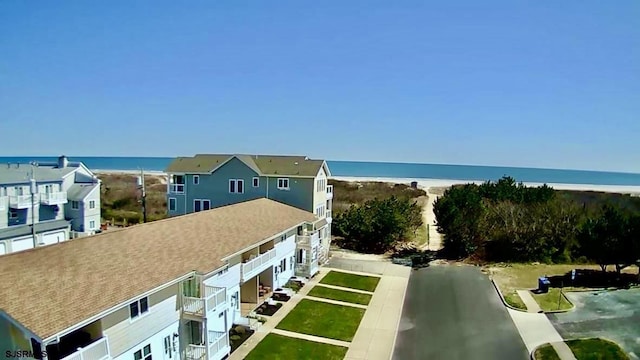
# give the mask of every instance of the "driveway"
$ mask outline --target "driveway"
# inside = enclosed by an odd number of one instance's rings
[[[564,293],[576,307],[574,311],[547,315],[554,326],[564,339],[592,337],[601,337],[615,341],[627,352],[632,359],[640,359],[640,289],[605,291],[583,292],[570,292]]]
[[[510,360],[529,359],[529,354],[514,324],[488,278],[477,267],[449,265],[437,265],[411,272],[393,359],[447,359]]]

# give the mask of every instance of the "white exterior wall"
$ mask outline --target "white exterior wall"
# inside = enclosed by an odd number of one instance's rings
[[[103,333],[109,337],[109,345],[111,356],[115,359],[124,359],[129,360],[133,359],[133,353],[148,343],[152,343],[152,351],[155,355],[156,347],[159,355],[163,352],[163,338],[169,333],[178,333],[180,315],[180,311],[177,305],[177,286],[172,287],[161,291],[167,293],[172,291],[172,295],[158,303],[154,304],[153,295],[149,297],[149,309],[147,313],[141,315],[135,319],[130,319],[128,306],[118,311],[120,313],[113,315],[121,318],[121,321],[107,328],[103,329]],[[107,326],[106,322],[103,318],[103,326]]]
[[[174,323],[170,324],[151,336],[135,345],[120,355],[116,356],[112,353],[110,354],[114,360],[133,360],[135,351],[141,350],[147,345],[151,346],[152,359],[168,360],[170,359],[174,360],[179,358],[180,348],[179,337],[174,337],[174,334],[177,334],[179,329],[179,321],[175,321]],[[164,340],[168,336],[175,345],[175,352],[173,351],[174,347],[171,348],[171,358],[165,351]],[[110,348],[111,346],[111,338],[109,338]]]
[[[227,306],[223,309],[218,309],[216,313],[209,317],[207,326],[210,331],[228,331],[235,322],[240,316],[240,288],[241,264],[237,264],[232,266],[222,273],[213,276],[203,281],[205,285],[217,287],[222,287],[226,288],[227,296]],[[232,306],[232,297],[237,291],[238,295],[237,300]],[[228,310],[225,316],[219,318],[219,314],[225,310]]]
[[[321,205],[325,205],[325,214],[326,212],[326,200],[327,202],[326,193],[326,185],[328,185],[328,180],[326,174],[323,167],[321,167],[320,170],[314,180],[313,187],[314,185],[313,198],[313,210],[314,214],[317,207]],[[318,191],[317,184],[319,180],[325,180],[325,187],[320,191]]]
[[[295,258],[296,245],[295,239],[296,235],[291,235],[285,241],[275,244],[277,256],[276,261],[273,267],[274,274],[273,275],[274,289],[276,288],[283,287],[290,278],[294,276],[295,266],[295,259],[292,263],[292,258]],[[284,258],[286,261],[286,270],[282,271],[280,267],[281,262]]]

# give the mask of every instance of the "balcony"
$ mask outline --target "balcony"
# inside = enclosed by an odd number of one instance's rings
[[[74,353],[60,360],[106,360],[111,358],[109,351],[108,343],[106,335],[100,339],[91,344],[84,348],[80,348]]]
[[[0,196],[0,211],[6,210],[7,202],[7,197],[5,196]]]
[[[333,185],[327,185],[326,188],[326,199],[329,200],[333,199]]]
[[[275,247],[274,248],[242,264],[242,272],[241,277],[243,282],[257,275],[273,264],[272,262],[277,256]]]
[[[325,213],[326,219],[328,224],[331,224],[332,222],[332,210],[330,209],[328,210],[326,210],[326,215]]]
[[[298,236],[297,245],[299,247],[306,248],[304,249],[310,250],[315,247],[319,245],[319,232],[315,232],[309,235],[300,235]]]
[[[59,205],[67,203],[67,193],[63,191],[59,192],[43,193],[40,194],[40,202],[45,205]]]
[[[208,350],[209,358],[211,358],[219,352],[224,349],[228,346],[228,332],[219,332],[209,331],[208,336],[209,343]]]
[[[169,183],[168,188],[169,193],[176,194],[183,194],[184,192],[184,190],[185,184],[170,184]]]
[[[205,296],[201,298],[193,297],[183,297],[183,313],[199,317],[206,317],[206,312],[212,311],[226,303],[226,289],[204,285],[204,290]]]
[[[203,360],[207,358],[206,350],[206,346],[202,345],[188,344],[186,348],[186,359],[189,360]]]
[[[14,196],[10,196],[9,199],[9,206],[14,209],[26,209],[31,207],[32,205],[32,196],[30,195],[18,195]]]

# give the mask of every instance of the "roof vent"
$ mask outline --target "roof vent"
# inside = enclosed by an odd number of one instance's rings
[[[309,160],[308,156],[305,156],[304,160]]]
[[[294,161],[294,165],[298,165],[300,164],[296,161],[295,163]]]

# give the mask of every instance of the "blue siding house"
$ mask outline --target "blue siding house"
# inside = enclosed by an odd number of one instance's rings
[[[332,187],[326,183],[330,172],[325,160],[310,159],[305,156],[287,156],[224,154],[199,154],[192,157],[179,157],[173,160],[166,170],[168,175],[167,188],[167,207],[169,216],[177,216],[261,198],[271,199],[315,214],[317,220],[313,230],[319,238],[318,253],[308,255],[312,258],[318,258],[322,261],[327,259],[331,236],[331,214],[333,194]],[[305,260],[306,253],[298,253],[299,260]]]

